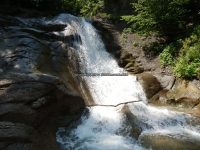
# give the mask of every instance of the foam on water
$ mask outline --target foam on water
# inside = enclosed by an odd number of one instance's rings
[[[146,133],[151,134],[157,133],[162,134],[171,134],[173,131],[175,136],[182,135],[187,135],[196,137],[200,137],[199,132],[200,131],[199,127],[192,127],[187,121],[190,116],[179,113],[172,112],[165,109],[159,109],[146,105],[146,98],[141,86],[137,81],[135,76],[125,75],[128,73],[118,66],[117,61],[106,51],[103,43],[98,33],[92,25],[84,19],[65,14],[62,14],[47,23],[66,24],[67,26],[64,31],[54,33],[57,35],[61,35],[66,36],[72,34],[76,34],[80,35],[80,39],[75,40],[73,45],[76,51],[75,55],[81,60],[78,62],[81,67],[79,75],[81,76],[81,80],[86,83],[91,96],[95,104],[111,105],[115,105],[126,102],[140,100],[143,102],[129,104],[128,107],[134,116],[141,124],[142,134]],[[70,150],[137,150],[141,150],[145,148],[138,144],[138,141],[130,136],[131,130],[131,126],[127,123],[127,119],[121,110],[123,106],[116,107],[98,107],[88,108],[88,115],[83,115],[79,124],[71,129],[60,128],[57,133],[57,141],[62,145],[63,149]]]
[[[66,130],[62,128],[57,132],[58,142],[63,144],[66,148],[66,149],[81,150],[131,150],[134,148],[138,148],[136,149],[141,150],[145,149],[143,148],[137,144],[134,140],[127,135],[123,135],[122,133],[129,132],[131,128],[127,126],[126,127],[124,126],[125,118],[122,113],[121,113],[115,109],[117,108],[94,107],[94,108],[89,109],[89,116],[87,117],[83,116],[82,119],[82,123],[75,128],[75,129],[70,132],[70,134],[66,134]]]

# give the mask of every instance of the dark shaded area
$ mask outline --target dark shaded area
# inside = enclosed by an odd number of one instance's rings
[[[2,0],[0,6],[0,14],[5,14],[17,16],[20,15],[29,17],[33,17],[48,16],[57,14],[57,13],[62,11],[62,0]]]
[[[137,0],[104,0],[104,4],[105,10],[106,12],[111,14],[114,15],[127,15],[132,13],[133,12],[131,3],[132,3]]]
[[[52,10],[51,11],[60,9],[62,5],[62,0],[2,0],[1,3],[1,5],[7,5],[9,6],[25,8],[30,9],[30,8],[35,9],[46,11]]]
[[[158,20],[157,20],[160,24],[161,28],[161,32],[164,35],[168,36],[171,41],[175,40],[178,38],[185,37],[194,27],[200,23],[200,17],[199,13],[200,9],[200,1],[198,0],[190,0],[187,4],[183,5],[179,8],[176,9],[183,9],[181,10],[186,12],[181,15],[182,16],[177,16],[177,18],[173,18],[173,14],[171,14],[172,18],[168,20],[164,20],[160,21],[161,20],[158,16]],[[175,12],[177,11],[175,10],[174,10]],[[160,14],[157,15],[160,16]],[[175,14],[174,16],[176,16]]]
[[[166,43],[162,43],[158,41],[154,42],[148,45],[145,45],[143,48],[144,53],[147,59],[153,59],[157,57],[162,52],[166,45]]]

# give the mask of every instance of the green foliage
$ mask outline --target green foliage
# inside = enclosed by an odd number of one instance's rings
[[[88,17],[91,17],[102,11],[104,3],[103,2],[105,1],[101,0],[83,0],[85,1],[81,0],[63,0],[63,9],[68,11],[72,13],[80,14],[80,15]]]
[[[103,9],[103,0],[84,0],[86,1],[82,2],[83,4],[81,8],[81,9],[80,13],[84,16],[91,17],[95,15]]]
[[[98,16],[104,20],[111,20],[112,19],[112,15],[104,12],[100,12],[99,14],[98,12]]]
[[[182,46],[182,42],[183,41],[179,40],[173,43],[167,44],[163,50],[160,54],[159,56],[160,58],[160,62],[163,67],[170,65],[174,65],[175,63],[175,59],[177,56],[179,51]]]
[[[145,1],[143,2],[140,0],[137,2],[139,3],[133,3],[133,7],[136,13],[137,14],[125,16],[122,16],[122,20],[126,21],[127,23],[131,25],[131,28],[134,30],[132,31],[136,31],[141,34],[148,34],[154,31],[155,31],[156,27],[156,23],[151,13],[149,13],[147,7],[145,5]]]
[[[95,15],[103,9],[103,0],[83,0],[85,1],[81,0],[64,0],[63,3],[63,9],[70,11],[74,13],[81,14],[83,16],[91,17]]]
[[[132,33],[132,29],[130,28],[126,28],[123,30],[123,34],[128,34]]]
[[[124,20],[131,25],[132,29],[137,32],[139,33],[146,34],[156,33],[168,35],[173,34],[173,35],[185,29],[187,25],[191,18],[189,14],[192,13],[193,9],[189,7],[195,2],[192,0],[139,0],[133,3],[133,8],[135,13],[132,15],[126,16],[122,16],[122,20]],[[198,12],[194,12],[192,15],[197,15],[199,14],[194,14]]]
[[[197,26],[190,35],[189,37],[182,41],[180,39],[179,42],[175,42],[168,45],[164,49],[160,55],[160,62],[162,66],[166,66],[170,65],[173,66],[173,70],[174,74],[178,77],[190,79],[188,78],[198,78],[198,77],[200,74],[200,26]]]
[[[174,47],[173,49],[171,45],[170,45],[168,46],[164,49],[160,55],[160,62],[162,66],[172,65],[174,62],[174,60],[172,59],[174,59],[172,54],[174,49]]]
[[[198,63],[193,62],[189,63],[186,58],[182,57],[184,58],[181,57],[176,64],[176,66],[174,68],[174,72],[177,77],[188,78],[188,79],[191,78],[197,77],[197,76],[199,73],[199,68],[200,64]]]
[[[143,47],[143,48],[146,52],[146,53],[150,52],[148,53],[152,53],[150,54],[155,56],[159,54],[163,49],[164,45],[158,42],[152,42],[154,43],[150,43],[149,45]]]
[[[81,0],[63,0],[62,5],[62,9],[63,9],[70,12],[71,13],[76,13],[74,14],[80,13],[80,10],[82,6]]]
[[[130,26],[133,31],[141,34],[150,35],[154,34],[165,35],[167,36],[171,43],[167,44],[153,43],[143,50],[149,55],[161,53],[159,54],[160,60],[161,65],[165,67],[169,65],[173,67],[173,71],[176,76],[184,78],[192,78],[197,77],[200,72],[200,26],[193,29],[199,23],[200,11],[200,2],[195,0],[138,0],[133,3],[134,14],[126,16],[122,16],[122,20],[126,21]],[[189,34],[189,38],[185,38],[185,34],[186,36],[191,29],[193,32]],[[174,40],[176,39],[181,38],[186,40],[180,41]]]
[[[200,72],[200,26],[196,28],[195,29],[193,33],[192,33],[190,37],[185,39],[183,43],[183,46],[180,51],[180,54],[174,67],[174,72],[176,76],[185,78],[189,78],[198,77],[198,76]]]

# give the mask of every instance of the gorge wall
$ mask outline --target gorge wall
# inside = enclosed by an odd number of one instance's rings
[[[58,117],[64,115],[79,115],[84,108],[84,101],[79,95],[74,86],[73,81],[69,72],[68,51],[67,45],[58,37],[51,33],[62,29],[66,26],[58,25],[45,25],[40,22],[36,22],[29,20],[11,17],[12,16],[0,16],[0,85],[0,149],[7,150],[57,150],[56,137],[55,133],[56,133]],[[66,37],[65,40],[71,37]]]

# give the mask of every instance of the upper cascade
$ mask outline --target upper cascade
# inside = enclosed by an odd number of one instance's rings
[[[92,26],[90,22],[87,21],[83,18],[76,17],[68,14],[61,14],[50,22],[47,23],[60,24],[65,24],[67,25],[64,31],[59,32],[55,33],[57,34],[65,36],[72,34],[81,36],[78,38],[73,38],[73,42],[72,46],[75,50],[74,55],[78,56],[78,61],[74,64],[78,65],[73,67],[80,70],[74,69],[78,71],[73,73],[78,75],[84,80],[84,84],[88,85],[90,95],[92,96],[92,100],[96,104],[111,105],[115,105],[126,102],[137,100],[141,100],[145,101],[145,95],[140,85],[137,81],[135,76],[129,76],[127,72],[122,68],[119,67],[117,61],[113,57],[113,56],[106,51],[104,44],[97,30]]]

